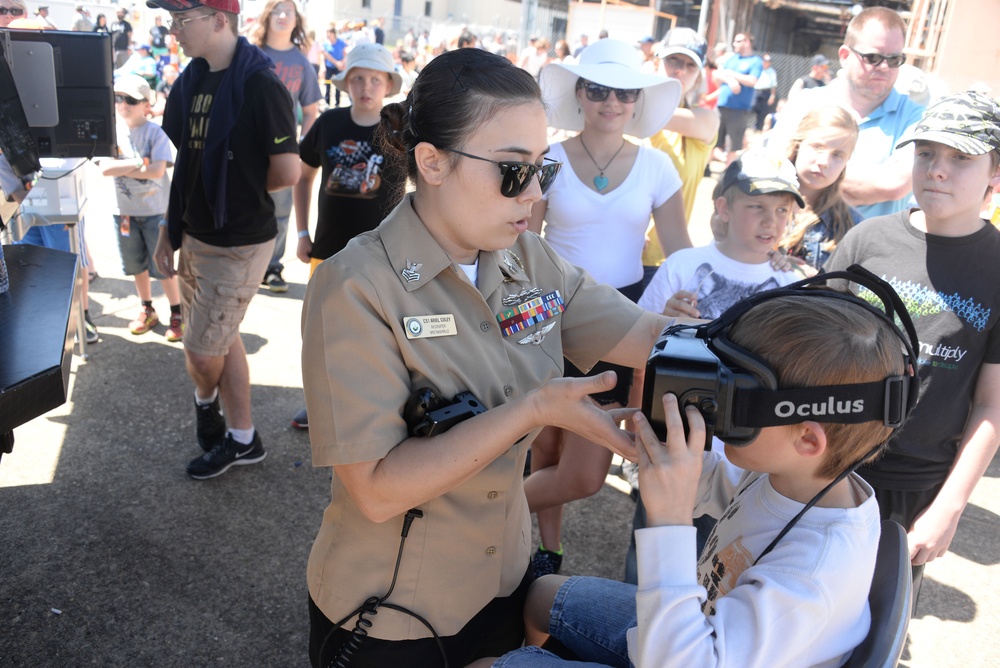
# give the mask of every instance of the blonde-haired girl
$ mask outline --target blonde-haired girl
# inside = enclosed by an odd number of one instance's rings
[[[842,199],[840,191],[847,163],[851,156],[858,138],[858,126],[851,113],[838,106],[825,106],[812,110],[802,119],[787,148],[787,157],[796,167],[800,191],[808,205],[796,214],[780,246],[792,255],[801,258],[813,269],[819,269],[848,230],[861,220],[861,214]]]

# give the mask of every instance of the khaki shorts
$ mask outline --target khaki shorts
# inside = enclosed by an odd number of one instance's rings
[[[260,244],[231,247],[211,246],[184,233],[178,260],[178,274],[182,311],[185,327],[183,342],[185,349],[193,353],[208,356],[225,356],[239,333],[239,327],[251,299],[256,294],[271,257],[275,242],[271,240]]]

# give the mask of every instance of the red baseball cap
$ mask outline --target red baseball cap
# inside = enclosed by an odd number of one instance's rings
[[[240,7],[239,0],[146,0],[147,7],[162,9],[172,12],[181,12],[203,7],[236,14],[240,13]]]

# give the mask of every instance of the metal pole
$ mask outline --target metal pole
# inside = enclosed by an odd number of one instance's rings
[[[521,27],[518,43],[519,43],[519,53],[525,49],[528,43],[528,36],[535,34],[536,28],[536,19],[538,0],[523,0],[522,4]]]

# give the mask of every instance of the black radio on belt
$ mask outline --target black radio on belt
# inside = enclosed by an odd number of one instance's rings
[[[432,388],[425,387],[417,389],[405,404],[403,415],[411,436],[428,437],[442,433],[462,421],[486,411],[486,407],[470,392],[462,392],[456,395],[451,403],[445,404],[443,399]]]

